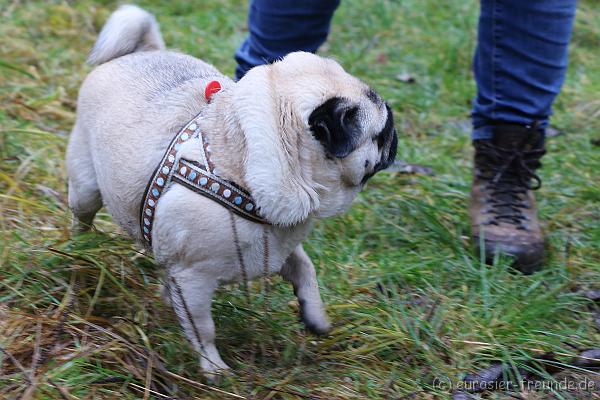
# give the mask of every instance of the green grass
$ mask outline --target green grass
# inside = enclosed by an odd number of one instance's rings
[[[594,326],[592,303],[579,294],[600,283],[600,155],[591,141],[600,137],[600,4],[592,0],[581,0],[571,47],[571,64],[565,86],[556,103],[553,123],[567,134],[549,139],[538,200],[549,243],[549,260],[541,272],[526,277],[512,271],[502,258],[491,268],[472,255],[466,209],[470,181],[471,147],[465,124],[474,87],[470,70],[478,9],[477,1],[391,1],[345,0],[335,16],[331,36],[320,53],[337,59],[346,69],[372,85],[394,108],[400,139],[397,158],[434,167],[435,177],[378,174],[359,197],[349,214],[318,223],[305,246],[317,267],[323,295],[336,330],[328,337],[318,339],[305,333],[298,321],[291,287],[274,277],[265,296],[258,281],[251,288],[251,305],[237,286],[221,289],[214,303],[220,352],[236,373],[214,388],[204,386],[197,361],[169,309],[159,298],[160,268],[115,227],[104,210],[96,221],[97,231],[71,240],[69,233],[70,217],[67,209],[64,150],[74,118],[77,90],[89,68],[83,63],[104,20],[117,5],[115,1],[0,1],[0,347],[0,398],[165,398],[233,398],[224,391],[247,398],[297,398],[302,395],[322,399],[377,398],[450,398],[450,390],[434,384],[440,380],[456,382],[465,374],[499,361],[516,371],[522,367],[544,369],[532,359],[550,351],[566,368],[578,350],[598,346],[600,335]],[[210,61],[229,76],[234,72],[233,52],[246,33],[246,3],[238,0],[146,1],[138,3],[156,14],[168,46]],[[417,81],[411,85],[395,79],[399,73],[410,73]],[[548,398],[527,392],[523,398]],[[569,393],[557,393],[557,398],[571,398]],[[583,375],[598,382],[598,375]]]

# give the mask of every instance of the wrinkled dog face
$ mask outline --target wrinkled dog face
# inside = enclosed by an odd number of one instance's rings
[[[342,178],[345,184],[352,186],[359,186],[364,184],[377,172],[390,166],[395,159],[397,144],[397,136],[390,107],[370,88],[365,94],[365,98],[357,103],[338,96],[330,98],[312,112],[309,118],[309,125],[315,137],[321,142],[325,149],[328,157],[341,160],[343,168]]]
[[[357,102],[341,97],[332,97],[315,109],[309,118],[309,125],[313,134],[321,143],[325,150],[326,156],[331,162],[331,168],[339,167],[339,184],[333,193],[329,191],[321,194],[321,206],[317,215],[321,217],[328,217],[346,211],[353,199],[369,178],[379,171],[386,168],[392,164],[396,155],[397,143],[397,136],[390,107],[379,98],[370,88],[361,100]]]
[[[390,166],[396,156],[397,136],[390,107],[371,89],[363,82],[346,72],[337,62],[307,53],[298,52],[290,54],[280,61],[274,64],[271,73],[272,82],[276,83],[275,89],[281,98],[292,104],[312,137],[316,139],[322,147],[324,163],[319,172],[325,187],[319,191],[319,205],[317,215],[323,217],[337,214],[346,210],[358,192],[375,173]]]

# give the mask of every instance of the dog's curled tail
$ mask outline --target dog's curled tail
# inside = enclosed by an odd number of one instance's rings
[[[157,23],[153,15],[142,9],[136,6],[130,5],[123,5],[116,10],[110,17],[102,29],[98,38],[87,60],[90,65],[98,65],[109,61],[115,58],[139,51],[164,50],[165,46]]]

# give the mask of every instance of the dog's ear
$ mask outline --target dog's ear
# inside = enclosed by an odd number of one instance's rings
[[[312,132],[316,139],[320,141],[330,156],[341,158],[348,156],[356,148],[360,134],[357,118],[358,110],[358,106],[348,105],[349,101],[339,97],[334,97],[329,99],[313,111],[309,117],[309,125]]]

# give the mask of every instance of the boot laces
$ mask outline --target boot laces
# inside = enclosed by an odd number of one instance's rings
[[[511,148],[505,148],[495,145],[490,142],[482,142],[477,152],[482,158],[484,170],[478,172],[478,177],[488,182],[486,188],[488,192],[488,211],[492,217],[485,223],[498,225],[502,222],[516,225],[517,229],[527,230],[527,216],[522,212],[530,207],[527,194],[528,190],[538,190],[541,186],[541,179],[534,171],[541,166],[539,159],[546,153],[543,148],[530,149],[526,150]]]

